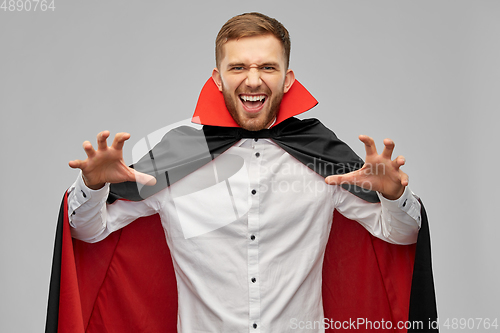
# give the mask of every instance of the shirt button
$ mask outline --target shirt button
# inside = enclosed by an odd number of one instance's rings
[[[255,240],[255,236],[253,235],[252,234],[250,238],[252,241]]]
[[[256,278],[252,278],[251,280],[253,284],[254,283],[256,282]]]
[[[257,142],[258,140],[258,138],[254,138],[254,141]]]
[[[251,192],[254,196],[257,192],[254,188]]]
[[[86,198],[87,197],[85,192],[82,190],[81,190],[83,197]]]
[[[260,153],[258,152],[254,155],[258,158],[260,155]]]
[[[253,325],[254,330],[255,329],[257,328],[257,324],[255,322]]]

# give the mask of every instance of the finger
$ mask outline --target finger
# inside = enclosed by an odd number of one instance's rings
[[[367,156],[370,155],[377,154],[376,146],[374,142],[373,138],[370,137],[365,135],[360,135],[359,138],[359,140],[363,142],[365,144],[365,148]]]
[[[97,136],[98,150],[103,150],[107,149],[107,141],[106,141],[110,134],[110,132],[108,131],[102,131],[104,132],[100,132]]]
[[[406,161],[404,156],[401,155],[392,161],[392,165],[395,169],[399,169],[402,165],[404,165]]]
[[[156,180],[153,176],[142,173],[134,170],[135,181],[138,183],[146,185],[151,186],[156,184]]]
[[[344,177],[336,175],[332,175],[325,178],[325,182],[330,185],[340,185],[342,182]]]
[[[384,149],[382,153],[382,157],[383,157],[390,160],[395,146],[395,142],[390,139],[384,139]]]
[[[354,184],[356,184],[357,177],[359,173],[359,171],[355,171],[346,174],[340,175],[332,175],[325,178],[325,182],[330,185]]]
[[[131,134],[122,132],[123,133],[117,133],[112,144],[112,147],[118,150],[120,150],[123,148],[124,142],[130,138],[130,135]]]
[[[401,176],[401,183],[403,186],[407,186],[409,183],[409,176],[407,174],[400,170]]]
[[[95,156],[96,153],[92,145],[89,141],[85,141],[83,144],[83,147],[88,157],[91,158],[94,156]]]
[[[74,161],[70,161],[68,164],[70,167],[76,169],[76,168],[81,169],[84,167],[84,161],[78,160],[72,160]]]

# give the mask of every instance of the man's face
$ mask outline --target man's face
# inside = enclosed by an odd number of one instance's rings
[[[223,58],[220,62],[219,67],[214,69],[212,76],[219,89],[224,95],[226,106],[234,120],[244,129],[255,131],[266,128],[272,123],[276,116],[283,96],[289,89],[295,80],[293,71],[286,69],[283,47],[278,39],[271,35],[262,35],[264,36],[246,37],[226,42],[223,47]]]

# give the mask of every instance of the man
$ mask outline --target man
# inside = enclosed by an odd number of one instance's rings
[[[385,139],[383,152],[378,154],[373,140],[366,136],[359,136],[366,149],[366,162],[361,169],[342,175],[332,175],[326,178],[312,172],[282,145],[257,133],[253,140],[251,132],[260,133],[289,125],[291,120],[283,119],[287,111],[281,103],[292,89],[299,89],[293,72],[289,67],[290,42],[287,30],[277,21],[259,13],[251,13],[233,17],[223,26],[216,40],[216,67],[212,73],[213,83],[223,97],[225,106],[236,126],[241,127],[248,137],[239,139],[223,150],[218,157],[173,183],[167,179],[168,185],[141,201],[133,202],[120,200],[112,204],[105,204],[110,184],[131,181],[152,186],[157,181],[154,177],[126,166],[122,157],[123,144],[131,136],[126,133],[117,133],[111,146],[107,147],[108,131],[100,132],[97,137],[97,150],[87,141],[82,144],[88,159],[68,162],[71,167],[81,169],[81,175],[68,191],[68,211],[72,237],[88,242],[98,242],[142,216],[160,214],[176,274],[179,299],[177,328],[182,332],[285,332],[297,328],[301,331],[322,332],[324,327],[310,327],[298,324],[323,320],[321,280],[323,260],[334,210],[358,222],[374,236],[394,244],[410,244],[416,242],[421,221],[420,204],[408,188],[408,176],[399,168],[406,162],[402,156],[391,159],[394,143]],[[227,183],[236,217],[206,230],[206,221],[200,214],[201,208],[185,207],[172,192],[182,191],[203,179],[207,169],[226,167],[234,158],[242,162],[242,172],[234,172]],[[220,220],[225,213],[219,192],[196,197],[198,207],[221,212]],[[369,203],[337,185],[356,185],[377,192],[381,203]],[[201,117],[202,124],[225,126],[216,117],[206,122]],[[213,129],[218,133],[224,132],[223,127]],[[280,184],[288,184],[285,190]]]

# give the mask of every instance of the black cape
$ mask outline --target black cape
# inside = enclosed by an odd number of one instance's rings
[[[171,264],[163,260],[144,263],[144,257],[158,252],[171,259],[168,251],[156,216],[134,222],[130,226],[137,229],[128,233],[127,227],[114,233],[102,242],[95,244],[87,244],[70,238],[67,220],[67,205],[63,199],[57,230],[49,297],[46,332],[154,331],[175,332],[176,304],[175,278]],[[431,265],[430,240],[426,213],[422,205],[422,223],[416,245],[406,246],[388,244],[373,237],[356,223],[352,223],[336,212],[328,246],[325,255],[323,278],[323,298],[325,317],[340,323],[357,318],[364,318],[368,321],[401,321],[422,322],[407,332],[436,332],[437,313]],[[361,167],[363,162],[351,149],[316,119],[301,120],[290,118],[270,129],[252,132],[240,128],[204,126],[202,131],[187,127],[180,127],[166,134],[162,141],[133,167],[157,177],[156,186],[138,188],[137,184],[130,182],[112,185],[108,202],[119,200],[140,200],[157,192],[196,170],[221,154],[242,138],[270,138],[288,153],[323,177],[352,171]],[[369,202],[378,202],[376,193],[351,186],[347,190]],[[164,284],[145,291],[140,281],[149,281],[151,274],[162,277]],[[124,275],[133,275],[134,265],[141,265],[141,272],[127,281],[127,287],[109,288],[124,283]],[[140,248],[144,253],[137,258],[137,246],[131,254],[128,243],[140,241],[140,235],[145,238]],[[360,290],[344,286],[358,281],[361,285],[373,280],[376,286]],[[149,309],[148,315],[137,317],[134,310],[139,304]],[[121,272],[114,277],[109,267]],[[158,234],[162,236],[154,243],[150,240]],[[373,332],[380,332],[380,328],[373,328]],[[154,267],[157,271],[151,272],[150,267]],[[143,234],[142,229],[151,229]]]

